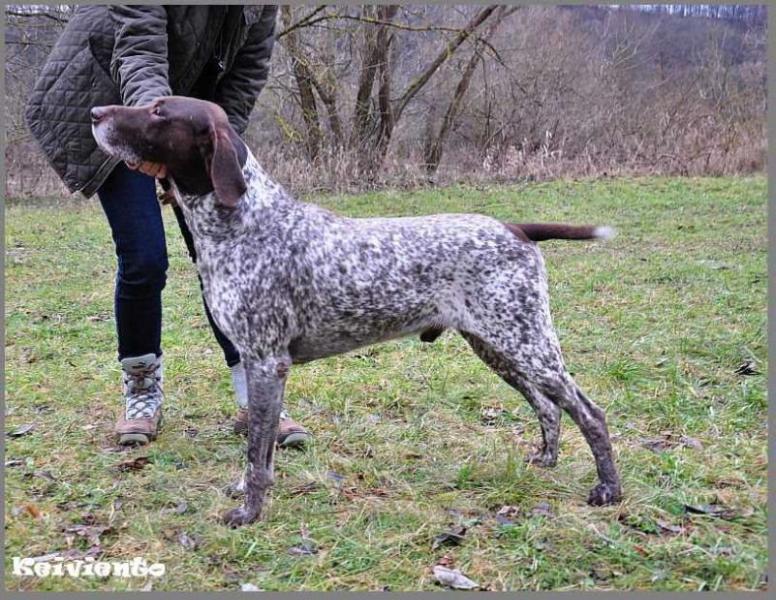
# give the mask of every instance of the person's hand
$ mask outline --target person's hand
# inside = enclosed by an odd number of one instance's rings
[[[127,164],[130,169],[137,170],[147,175],[154,177],[158,179],[162,179],[166,177],[166,168],[165,164],[146,161],[135,165],[128,163]]]

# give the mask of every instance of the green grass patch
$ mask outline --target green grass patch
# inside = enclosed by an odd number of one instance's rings
[[[766,438],[766,181],[758,177],[707,179],[643,178],[377,193],[314,199],[342,213],[357,216],[476,212],[515,222],[560,221],[614,225],[620,236],[607,243],[543,242],[549,275],[553,316],[570,371],[593,400],[605,409],[624,486],[624,501],[616,507],[590,508],[584,502],[596,476],[593,460],[577,428],[564,416],[560,461],[552,471],[529,466],[522,460],[540,432],[528,404],[479,362],[460,337],[449,331],[431,346],[411,338],[294,368],[287,387],[287,406],[316,436],[309,450],[279,452],[270,504],[263,522],[233,531],[219,524],[218,515],[235,504],[223,490],[243,469],[244,442],[229,432],[234,406],[228,372],[206,322],[195,274],[170,210],[165,210],[171,264],[164,296],[165,423],[161,437],[150,447],[116,453],[110,432],[121,405],[112,305],[115,259],[109,229],[98,205],[15,204],[6,209],[6,431],[33,424],[27,435],[6,438],[6,586],[20,590],[233,590],[248,582],[264,590],[438,590],[430,570],[442,557],[489,590],[647,589],[660,590],[749,590],[766,588]],[[127,560],[138,555],[167,565],[162,579],[15,578],[10,572],[12,557],[88,550],[96,542],[66,530],[78,525],[105,528],[94,551],[103,560]],[[462,544],[432,548],[433,538],[456,524],[468,527]],[[117,472],[117,463],[146,455],[152,462],[139,471]],[[291,554],[305,534],[318,550],[310,556]],[[749,360],[759,375],[737,375],[736,368]],[[685,506],[714,505],[710,514],[689,514]],[[507,518],[497,516],[503,506],[515,507]]]

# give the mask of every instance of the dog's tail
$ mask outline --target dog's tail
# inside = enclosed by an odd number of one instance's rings
[[[503,223],[513,234],[522,239],[536,242],[553,239],[582,240],[600,239],[605,240],[612,239],[617,233],[612,227],[583,225],[579,226],[555,223],[537,224],[521,224]]]

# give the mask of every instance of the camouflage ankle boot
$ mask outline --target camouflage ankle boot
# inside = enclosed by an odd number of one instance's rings
[[[119,444],[146,444],[156,438],[162,417],[161,406],[162,402],[163,362],[161,356],[157,357],[153,352],[139,357],[128,357],[121,360],[122,370],[123,393],[125,404],[124,414],[118,419],[115,429]]]

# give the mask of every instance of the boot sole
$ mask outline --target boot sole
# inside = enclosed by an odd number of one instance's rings
[[[278,446],[283,447],[300,447],[305,445],[309,441],[311,434],[304,432],[291,432],[281,440],[279,438],[277,441]],[[233,434],[247,436],[248,430],[248,424],[243,422],[236,422],[233,426]]]
[[[139,433],[129,433],[125,434],[122,434],[119,439],[119,445],[143,445],[148,444],[151,440],[150,436],[145,434]]]
[[[157,438],[157,434],[134,432],[126,433],[119,434],[118,445],[146,445]],[[157,429],[161,429],[164,419],[162,414],[160,411],[159,420],[157,424]]]
[[[310,437],[311,437],[309,433],[298,432],[294,432],[287,435],[282,441],[278,441],[278,445],[282,447],[300,447],[306,445]]]

